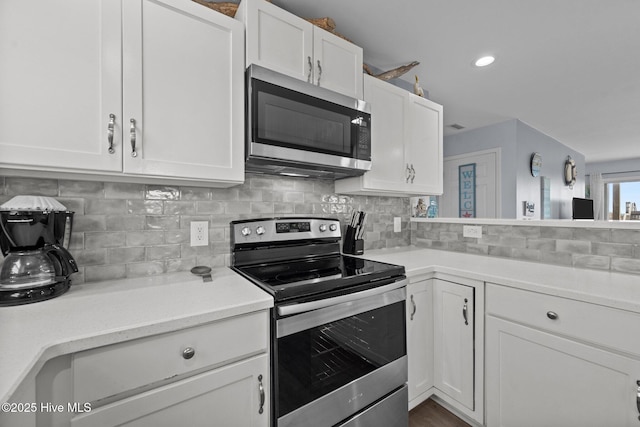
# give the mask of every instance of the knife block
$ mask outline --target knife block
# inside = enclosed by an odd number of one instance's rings
[[[362,255],[364,252],[364,239],[356,239],[355,236],[356,229],[349,225],[346,230],[343,242],[343,253],[347,254],[358,255]]]

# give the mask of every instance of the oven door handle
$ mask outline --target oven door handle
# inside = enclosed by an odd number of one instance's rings
[[[393,283],[358,292],[320,300],[295,304],[279,306],[277,309],[280,316],[286,316],[320,309],[343,303],[355,301],[368,297],[383,294],[390,291],[404,287],[408,284],[408,279],[403,279]]]

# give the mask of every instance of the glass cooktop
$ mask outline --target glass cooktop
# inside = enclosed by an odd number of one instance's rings
[[[308,259],[237,267],[235,269],[273,295],[277,302],[286,299],[304,297],[321,293],[340,291],[386,278],[404,275],[404,267],[396,265],[342,255],[325,256]]]

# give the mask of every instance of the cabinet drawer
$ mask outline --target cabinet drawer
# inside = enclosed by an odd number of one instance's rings
[[[80,402],[92,402],[130,390],[138,388],[203,368],[217,366],[267,351],[268,341],[268,311],[223,320],[175,332],[144,338],[80,352],[73,356],[73,366],[74,400]],[[184,357],[183,352],[189,347],[195,352],[191,358]]]
[[[498,316],[538,328],[633,354],[640,355],[640,341],[634,338],[640,328],[640,314],[585,302],[492,284],[487,284],[486,291],[486,310],[487,314]]]

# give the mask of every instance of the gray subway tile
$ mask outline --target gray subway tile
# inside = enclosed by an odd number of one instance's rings
[[[172,259],[180,258],[180,245],[176,244],[172,245],[168,245],[152,246],[146,248],[146,257],[147,261],[161,260]]]
[[[58,196],[58,180],[54,179],[46,179],[23,177],[5,177],[5,191],[6,195],[26,195],[51,196],[53,197]]]
[[[97,197],[104,197],[104,183],[95,181],[64,180],[59,180],[58,187],[59,185],[59,192],[60,196],[74,196]]]
[[[139,215],[147,215],[145,214],[154,215],[159,215],[163,213],[163,202],[156,200],[127,200],[126,205],[126,209],[128,214]]]
[[[85,274],[85,282],[92,282],[106,280],[122,279],[128,276],[127,275],[126,268],[124,264],[119,264],[115,265],[104,265],[88,266],[84,268]]]
[[[164,243],[164,231],[160,230],[150,230],[148,231],[134,231],[126,233],[126,246],[150,246],[159,245]]]
[[[145,184],[129,183],[104,183],[104,192],[105,198],[114,199],[143,199],[145,194]]]
[[[122,264],[145,261],[145,247],[139,246],[141,247],[129,247],[113,248],[109,248],[107,254],[107,259],[109,264]]]
[[[589,254],[591,251],[591,242],[586,241],[570,240],[562,240],[560,239],[556,241],[556,251],[559,252],[575,253],[584,254]]]
[[[605,270],[609,270],[611,258],[607,256],[592,255],[580,254],[573,254],[572,258],[574,267]]]
[[[178,187],[169,186],[153,185],[148,185],[145,194],[145,199],[152,200],[180,200],[180,191]]]
[[[124,246],[126,241],[125,238],[127,233],[121,232],[108,232],[84,232],[85,240],[84,244],[86,249],[106,248]]]
[[[150,261],[146,262],[126,264],[126,273],[127,277],[138,277],[154,275],[161,274],[165,272],[165,267],[163,262],[159,261]]]
[[[125,200],[109,199],[86,199],[85,204],[85,214],[91,214],[114,215],[125,214],[127,211],[127,205]]]
[[[128,231],[143,230],[145,222],[145,217],[141,215],[110,215],[106,217],[106,224],[107,230],[114,231]]]
[[[107,219],[105,215],[74,215],[72,229],[73,233],[82,232],[89,231],[87,232],[98,231],[107,231]]]
[[[615,258],[611,258],[611,270],[613,271],[625,273],[640,274],[640,259]]]
[[[145,228],[153,230],[171,230],[178,229],[180,225],[180,218],[175,215],[163,215],[161,216],[149,216],[143,217],[144,219]]]

